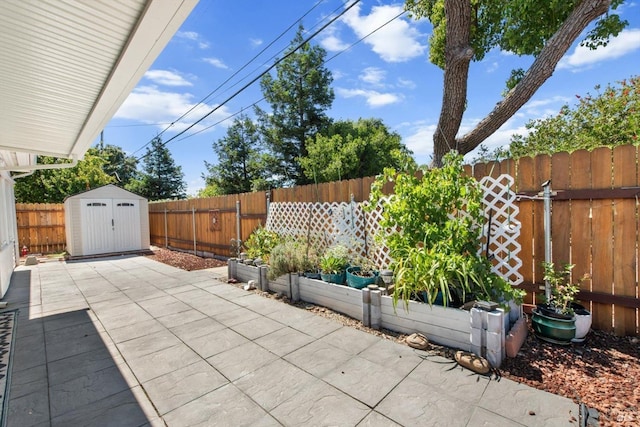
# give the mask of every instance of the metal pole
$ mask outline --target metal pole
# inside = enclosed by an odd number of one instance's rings
[[[551,190],[551,179],[542,184],[544,203],[544,222],[545,256],[545,262],[550,264],[551,260]],[[549,281],[545,279],[545,293],[546,301],[550,301],[551,295],[551,289]]]
[[[167,209],[165,206],[164,213],[164,225],[165,243],[165,248],[168,248],[168,233],[167,214]]]
[[[267,223],[268,221],[269,216],[270,200],[270,195],[271,191],[270,190],[265,193],[266,199],[266,210],[267,216],[266,214],[267,219]],[[266,224],[265,225],[266,227]]]
[[[237,238],[238,252],[240,252],[241,242],[241,229],[240,227],[241,223],[240,219],[241,220],[240,202],[238,199],[236,202],[236,224]]]
[[[192,207],[192,225],[193,235],[194,255],[198,256],[197,255],[197,251],[196,234],[196,224],[195,211],[195,207]]]

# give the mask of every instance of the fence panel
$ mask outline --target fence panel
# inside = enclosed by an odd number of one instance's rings
[[[613,222],[614,226],[613,249],[613,294],[632,297],[637,295],[637,286],[636,282],[637,266],[636,244],[638,240],[636,200],[632,199],[615,200]],[[632,187],[637,185],[637,147],[631,146],[621,146],[613,149],[613,155],[614,187]],[[634,333],[637,322],[637,310],[630,307],[614,306],[615,314],[614,330],[617,335],[626,335]]]
[[[18,243],[20,248],[26,247],[29,253],[38,253],[47,254],[65,251],[66,245],[64,209],[64,204],[30,204],[18,203],[16,206],[16,217],[18,233]]]
[[[552,178],[552,190],[558,193],[552,204],[552,238],[553,260],[558,268],[565,262],[575,264],[571,280],[577,281],[586,274],[590,277],[582,283],[583,301],[592,308],[594,328],[611,330],[620,335],[638,334],[639,321],[638,274],[640,263],[638,247],[640,232],[638,221],[640,186],[637,147],[624,146],[613,149],[603,148],[590,152],[583,150],[567,153],[476,165],[466,171],[479,179],[486,175],[496,176],[505,172],[515,177],[515,189],[521,197],[518,203],[521,226],[520,238],[523,286],[530,290],[525,300],[529,305],[540,301],[544,252],[543,202],[537,195],[544,181]],[[199,252],[230,257],[232,238],[245,241],[259,224],[267,224],[267,195],[261,192],[201,199],[149,203],[151,244],[193,251]],[[65,250],[64,209],[63,204],[16,204],[19,246],[26,246],[30,252],[50,253]],[[270,202],[349,203],[367,201],[373,178],[367,178],[271,190]],[[240,218],[236,218],[236,201],[240,206]],[[389,194],[393,187],[386,183],[384,190]]]
[[[594,292],[613,294],[613,220],[612,199],[604,199],[602,200],[592,200],[591,214],[592,218],[592,259],[597,268],[592,268],[592,288]],[[607,147],[595,149],[591,154],[592,184],[593,189],[612,188],[612,166],[611,149]],[[594,303],[592,305],[592,312],[596,321],[595,328],[608,331],[612,329],[612,304]],[[606,259],[610,262],[601,262]]]

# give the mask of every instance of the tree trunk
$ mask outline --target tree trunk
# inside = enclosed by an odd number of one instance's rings
[[[443,156],[450,151],[457,149],[455,138],[460,126],[466,103],[468,75],[470,62],[473,56],[473,51],[470,46],[471,4],[469,0],[445,0],[446,34],[446,42],[443,97],[440,117],[434,136],[434,166],[441,166]]]
[[[473,150],[496,131],[524,105],[553,73],[558,63],[583,30],[594,20],[608,11],[611,0],[585,0],[580,2],[554,35],[548,41],[523,78],[492,111],[471,131],[459,139],[455,139],[461,122],[465,99],[460,103],[461,86],[466,98],[466,81],[468,74],[469,60],[464,66],[449,63],[457,59],[449,54],[449,50],[454,51],[462,41],[460,35],[450,35],[450,24],[459,26],[457,31],[461,31],[464,24],[468,44],[470,16],[469,1],[455,0],[445,0],[445,13],[447,17],[447,51],[445,73],[443,107],[434,139],[434,164],[441,165],[442,156],[452,149],[456,149],[460,154],[465,154]],[[464,17],[460,11],[453,9],[462,7],[462,3],[467,10]],[[454,77],[447,74],[460,73]],[[464,78],[464,83],[460,83]]]

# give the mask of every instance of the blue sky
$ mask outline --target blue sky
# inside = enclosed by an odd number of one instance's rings
[[[343,8],[343,0],[201,0],[195,9],[104,130],[104,142],[120,146],[128,153],[140,157],[145,153],[144,145],[188,111],[193,110],[162,134],[164,142],[215,108],[216,112],[167,145],[176,163],[182,167],[190,195],[203,187],[204,162],[217,163],[211,144],[225,135],[232,116],[262,98],[258,81],[222,106],[221,103],[269,66],[289,45],[295,34],[298,20],[306,14],[302,21],[310,34]],[[432,27],[427,20],[416,21],[403,14],[362,41],[356,42],[402,12],[403,2],[362,0],[341,18],[316,36],[313,42],[327,49],[327,59],[337,55],[326,64],[334,78],[335,100],[329,114],[334,119],[380,118],[392,130],[399,133],[419,163],[429,163],[432,150],[432,136],[440,113],[443,72],[428,61],[428,40]],[[640,3],[628,0],[618,11],[631,25],[605,48],[590,51],[575,44],[561,61],[554,74],[518,113],[484,143],[491,148],[507,144],[512,133],[525,133],[524,124],[529,120],[557,113],[564,103],[575,104],[577,94],[595,93],[594,86],[613,83],[640,73]],[[466,133],[500,101],[505,82],[513,68],[530,66],[532,57],[520,57],[495,50],[486,55],[483,61],[471,63],[468,93],[468,103],[460,134]],[[268,110],[268,104],[260,101],[259,106]],[[250,107],[244,113],[254,116]],[[264,53],[249,63],[264,48]],[[278,39],[289,26],[291,30]]]

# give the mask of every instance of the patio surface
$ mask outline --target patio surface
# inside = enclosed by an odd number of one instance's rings
[[[577,425],[578,406],[570,400],[503,379],[499,381],[477,376],[438,357],[427,357],[425,353],[340,324],[286,304],[251,293],[217,280],[227,273],[218,269],[187,272],[142,257],[132,256],[69,262],[52,261],[14,270],[11,287],[3,300],[9,302],[7,309],[19,309],[8,409],[7,426],[307,426],[483,426],[552,426]]]

